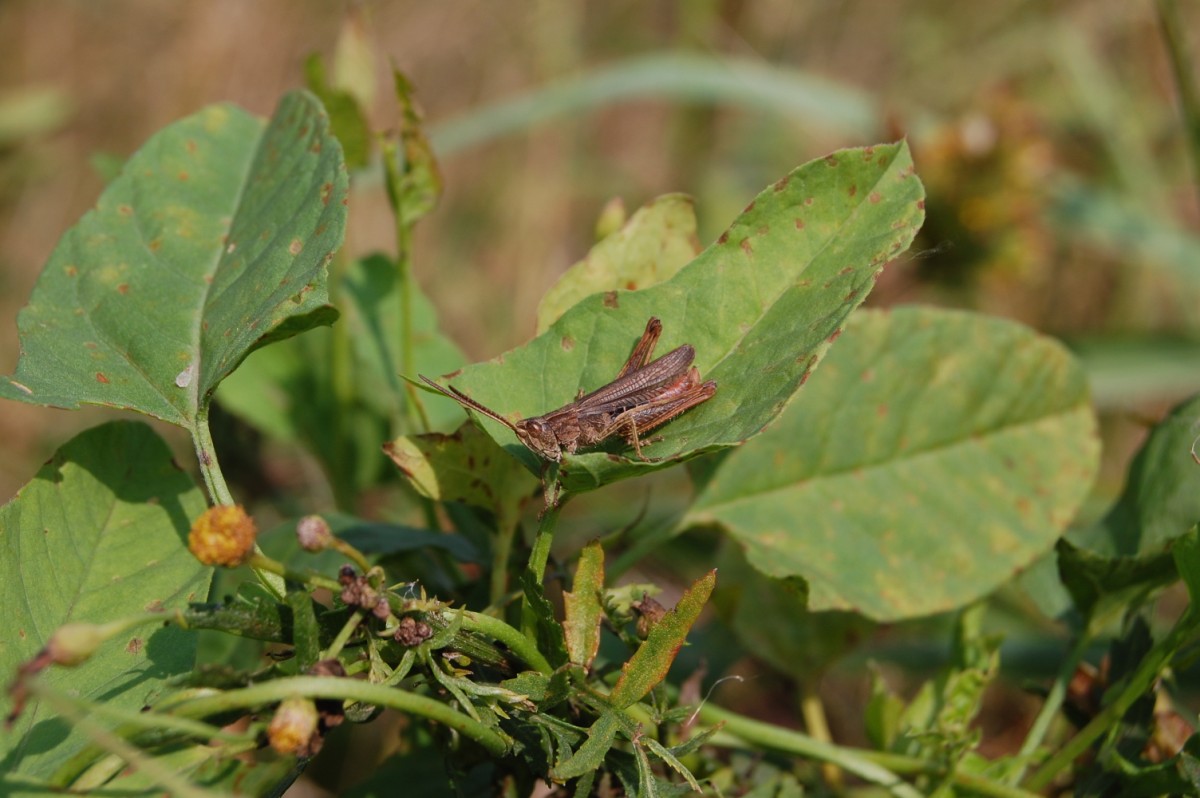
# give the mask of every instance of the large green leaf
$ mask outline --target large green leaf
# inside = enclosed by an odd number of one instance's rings
[[[600,291],[622,288],[632,290],[647,287],[669,278],[696,256],[700,249],[693,204],[690,198],[680,193],[660,197],[640,209],[618,230],[600,240],[584,259],[572,266],[543,297],[538,308],[538,332],[542,333],[568,309],[585,297]]]
[[[212,106],[157,133],[128,161],[121,175],[106,188],[96,207],[65,235],[51,257],[18,321],[22,352],[15,376],[0,379],[0,397],[73,409],[84,403],[131,409],[189,428],[204,413],[213,390],[255,346],[331,321],[337,315],[326,300],[326,266],[343,239],[347,182],[340,147],[328,130],[328,119],[313,96],[300,92],[287,95],[268,124],[232,106]]]
[[[821,371],[768,434],[731,453],[704,487],[683,526],[721,524],[745,547],[750,563],[768,576],[806,578],[811,609],[851,609],[878,620],[896,620],[960,607],[992,590],[1053,546],[1089,489],[1099,459],[1094,419],[1082,370],[1062,346],[1017,324],[972,314],[907,308],[890,313],[863,312],[856,316]]]
[[[736,445],[757,433],[781,411],[818,362],[852,310],[862,302],[883,266],[909,244],[923,216],[923,195],[905,143],[839,152],[806,164],[762,192],[717,241],[670,279],[641,291],[616,291],[589,296],[566,312],[545,334],[493,361],[468,367],[454,382],[457,387],[500,413],[528,416],[544,413],[571,401],[580,389],[591,390],[612,380],[651,315],[664,321],[660,353],[686,342],[694,345],[701,374],[719,383],[715,397],[662,428],[664,440],[644,448],[656,462],[644,462],[606,452],[587,452],[565,458],[564,481],[569,490],[582,490],[664,466],[702,451]],[[484,419],[484,428],[532,470],[542,465],[501,424]]]
[[[144,612],[148,607],[179,608],[206,599],[211,572],[187,552],[186,539],[191,519],[203,512],[206,500],[188,476],[175,465],[166,446],[146,425],[117,421],[86,431],[64,446],[0,512],[0,603],[7,615],[5,632],[0,638],[0,678],[7,684],[18,665],[34,656],[58,627],[67,622],[103,623]],[[172,627],[141,627],[104,644],[90,660],[75,668],[53,668],[37,677],[60,689],[116,707],[135,711],[165,689],[168,678],[191,670],[195,651],[194,636]],[[66,721],[34,703],[26,708],[11,732],[0,737],[0,772],[13,778],[44,779],[88,741]],[[0,698],[5,714],[11,708],[6,694]]]

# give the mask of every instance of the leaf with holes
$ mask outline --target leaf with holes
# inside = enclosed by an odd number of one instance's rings
[[[84,432],[62,447],[12,501],[0,509],[0,603],[9,617],[8,631],[0,640],[0,677],[7,683],[19,664],[33,657],[57,628],[67,622],[105,623],[156,608],[167,610],[206,600],[212,569],[202,566],[186,549],[190,520],[205,510],[205,499],[189,477],[178,468],[164,442],[145,424],[115,421]],[[105,642],[89,660],[75,668],[52,668],[37,677],[56,688],[135,713],[152,697],[168,689],[167,679],[192,670],[196,638],[174,627],[143,626]],[[7,777],[45,779],[89,741],[71,723],[40,705],[27,705],[11,732],[0,736],[0,771]],[[12,708],[6,694],[0,700],[5,715]]]
[[[480,402],[509,417],[539,415],[572,401],[580,389],[592,390],[612,380],[651,316],[663,319],[660,354],[686,342],[694,346],[701,375],[718,383],[716,396],[655,431],[663,440],[643,448],[650,461],[637,460],[624,446],[566,456],[563,479],[568,490],[584,490],[666,466],[702,452],[734,446],[755,435],[783,410],[873,285],[880,270],[909,245],[923,217],[923,190],[914,173],[907,145],[899,144],[841,151],[800,167],[761,193],[718,240],[670,279],[640,291],[614,291],[590,296],[569,309],[545,334],[493,361],[468,367],[451,383]],[[542,468],[535,455],[519,444],[512,432],[493,420],[480,419],[486,431],[535,472]]]
[[[320,103],[308,93],[287,94],[268,124],[231,105],[212,106],[159,132],[129,159],[121,175],[105,189],[96,207],[60,240],[19,319],[21,355],[15,375],[0,378],[0,397],[72,409],[86,403],[135,410],[190,429],[206,412],[213,390],[254,348],[337,318],[326,297],[326,266],[343,240],[347,179],[341,153]]]
[[[876,620],[891,621],[958,608],[983,596],[1049,550],[1071,520],[1090,487],[1098,465],[1096,422],[1083,369],[1061,345],[1020,325],[979,315],[909,308],[889,313],[866,311],[857,314],[819,374],[767,434],[728,455],[704,487],[681,527],[721,525],[741,543],[752,566],[774,578],[801,577],[808,581],[810,609],[852,609]]]

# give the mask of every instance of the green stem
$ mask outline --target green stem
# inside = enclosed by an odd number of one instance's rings
[[[821,741],[804,734],[741,716],[723,709],[707,701],[698,711],[699,718],[706,723],[714,725],[723,722],[725,733],[754,744],[834,764],[846,771],[870,783],[880,785],[899,798],[920,798],[921,794],[892,771],[861,756],[857,752]]]
[[[900,798],[914,798],[921,793],[900,778],[899,774],[939,776],[943,773],[925,760],[891,753],[870,751],[839,746],[820,741],[801,733],[744,717],[707,702],[698,711],[698,717],[708,724],[725,723],[723,730],[711,739],[712,744],[729,744],[727,738],[732,737],[742,741],[836,765],[845,771],[874,784],[878,784]],[[1039,798],[1035,793],[999,783],[978,775],[956,771],[948,776],[953,783],[973,793],[994,798]]]
[[[186,717],[202,717],[276,703],[293,696],[347,700],[376,705],[423,717],[442,724],[473,740],[494,756],[503,756],[509,751],[510,741],[503,735],[444,704],[424,696],[359,680],[329,677],[304,676],[282,679],[183,702],[172,708],[171,713]]]
[[[556,526],[566,497],[560,494],[558,502],[549,502],[543,511],[528,563],[528,571],[539,584],[543,582]],[[522,605],[521,618],[522,632],[531,640],[537,640],[537,624],[535,610],[526,596]]]
[[[1019,784],[1028,769],[1029,763],[1044,740],[1052,722],[1058,715],[1069,685],[1089,643],[1090,637],[1085,632],[1081,632],[1076,639],[1061,666],[1041,708],[1020,749],[1017,759],[1023,763],[1007,776],[1007,782],[1012,785]]]
[[[489,597],[489,606],[502,610],[501,604],[508,592],[508,565],[518,527],[517,523],[508,519],[506,513],[498,515],[497,519],[500,523],[492,544],[492,571],[490,576]]]
[[[505,645],[517,656],[528,665],[538,671],[547,675],[553,673],[553,668],[529,638],[516,629],[500,620],[491,616],[470,611],[461,611],[463,622],[463,628],[479,632]],[[456,610],[442,613],[447,621],[453,621],[460,611]]]
[[[1183,644],[1185,637],[1194,632],[1197,622],[1188,611],[1176,623],[1172,630],[1142,658],[1133,674],[1125,680],[1114,698],[1104,697],[1109,703],[1082,729],[1040,767],[1023,785],[1029,790],[1040,790],[1047,786],[1060,772],[1091,747],[1093,743],[1110,730],[1136,700],[1148,690]]]
[[[284,579],[316,587],[322,587],[340,593],[343,588],[337,581],[319,574],[311,573],[302,573],[291,569],[279,562],[257,550],[246,562],[257,574],[264,574],[278,580],[282,592],[281,597],[287,593],[284,584]]]
[[[194,786],[174,771],[93,720],[75,703],[76,699],[70,698],[39,681],[30,685],[30,692],[70,721],[73,727],[82,732],[98,747],[125,761],[130,767],[143,773],[171,794],[188,798],[213,798],[218,794]]]
[[[361,623],[364,618],[364,613],[359,609],[352,613],[329,646],[320,656],[320,660],[328,660],[337,657],[351,636]]]
[[[195,424],[191,430],[201,472],[208,490],[210,501],[215,505],[234,505],[235,501],[225,481],[220,467],[206,414],[198,416]],[[286,593],[286,587],[282,578],[250,565],[256,577],[276,598],[282,600]],[[254,550],[256,554],[262,555],[260,547],[255,543]]]

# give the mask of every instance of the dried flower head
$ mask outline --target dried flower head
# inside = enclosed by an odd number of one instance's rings
[[[245,561],[253,551],[257,530],[255,523],[240,505],[220,505],[208,509],[194,521],[188,539],[189,549],[198,560],[207,565],[219,565],[233,568]]]
[[[283,701],[276,710],[267,730],[268,740],[272,748],[281,754],[288,755],[311,756],[319,750],[322,740],[318,730],[318,711],[313,701],[307,698],[294,696]]]

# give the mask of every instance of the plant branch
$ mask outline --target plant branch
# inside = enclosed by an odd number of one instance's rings
[[[182,702],[169,709],[170,714],[186,717],[197,718],[234,710],[246,709],[276,703],[293,696],[360,701],[423,717],[442,724],[473,740],[495,757],[507,754],[511,743],[505,736],[447,705],[424,696],[355,679],[312,676],[286,678]]]
[[[1052,722],[1058,715],[1069,684],[1086,650],[1090,639],[1086,632],[1081,631],[1062,663],[1054,682],[1018,753],[1017,759],[1023,763],[1008,776],[1007,783],[1014,785],[1019,784],[1027,771],[1029,762],[1044,740]]]

